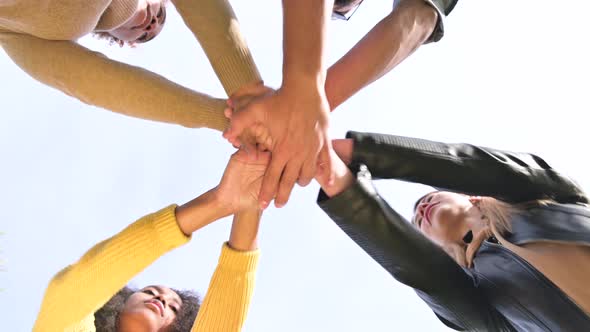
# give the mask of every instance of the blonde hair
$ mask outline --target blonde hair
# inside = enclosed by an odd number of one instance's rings
[[[464,267],[469,267],[476,252],[479,248],[483,241],[493,236],[496,231],[500,236],[512,231],[511,219],[513,215],[524,212],[529,208],[535,206],[544,206],[554,201],[547,199],[534,200],[515,204],[508,203],[491,197],[484,196],[475,204],[481,212],[482,218],[485,222],[486,226],[476,234],[474,232],[471,243],[449,243],[441,246],[444,251],[460,265]]]

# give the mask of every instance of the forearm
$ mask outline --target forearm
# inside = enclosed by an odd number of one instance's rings
[[[349,237],[398,281],[417,290],[422,298],[440,315],[466,330],[486,330],[490,327],[505,326],[503,318],[482,299],[482,295],[469,275],[439,247],[425,237],[381,198],[372,184],[369,172],[361,168],[355,177],[355,182],[346,190],[329,199],[322,191],[318,198],[318,204]],[[503,330],[493,328],[490,330]]]
[[[182,125],[188,127],[205,127],[223,131],[228,123],[224,115],[225,101],[190,90],[149,71],[112,60],[99,53],[90,51],[74,42],[45,40],[31,36],[13,33],[0,33],[0,44],[16,64],[38,81],[55,88],[88,104],[133,117]]]
[[[187,0],[173,0],[174,5],[188,27],[199,41],[223,86],[229,97],[242,86],[262,81],[245,39],[241,33],[236,16],[228,0],[203,0],[199,1]]]
[[[334,0],[283,0],[283,26],[284,31],[283,46],[283,86],[289,86],[294,83],[305,81],[313,86],[324,87],[326,74],[325,61],[325,55],[327,24]]]
[[[249,210],[244,210],[237,212],[234,216],[228,245],[233,249],[239,251],[250,251],[258,248],[258,244],[257,242],[259,225],[262,211],[256,208]]]
[[[320,192],[318,199],[318,204],[343,231],[391,274],[400,281],[412,287],[425,290],[429,287],[436,287],[445,288],[444,282],[437,286],[431,278],[434,272],[438,270],[441,274],[448,270],[458,273],[462,270],[448,255],[425,237],[381,198],[371,182],[370,172],[361,168],[351,184],[343,191],[330,197],[325,191]]]
[[[214,188],[187,203],[180,206],[176,209],[176,216],[179,227],[185,235],[189,235],[214,221],[230,215],[232,212],[230,208],[222,203],[217,197],[217,189]]]
[[[259,250],[243,251],[234,250],[225,244],[216,270],[213,275],[206,295],[204,299],[192,329],[193,332],[207,332],[212,331],[237,332],[241,331],[246,319],[254,289],[259,255]]]
[[[132,224],[116,235],[99,243],[89,250],[78,262],[67,267],[54,276],[47,288],[33,331],[62,331],[67,327],[80,321],[97,310],[105,303],[132,278],[162,255],[167,252],[187,242],[189,238],[180,229],[174,214],[175,206],[171,206],[160,211],[142,218]]]
[[[561,202],[588,202],[587,197],[580,187],[570,179],[554,170],[542,159],[532,154],[503,151],[467,144],[450,144],[414,138],[382,134],[349,132],[346,137],[354,139],[352,162],[365,163],[376,178],[392,178],[429,185],[442,190],[448,190],[467,194],[494,197],[511,202],[520,202],[537,199],[551,198]]]
[[[328,69],[325,86],[326,94],[332,110],[337,107],[353,95],[366,86],[389,72],[425,42],[432,32],[437,22],[437,13],[433,8],[422,1],[404,1],[381,21],[343,57]]]

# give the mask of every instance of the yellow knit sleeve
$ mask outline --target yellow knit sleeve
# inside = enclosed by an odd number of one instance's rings
[[[37,80],[76,98],[85,103],[103,108],[117,113],[149,120],[171,123],[193,128],[205,127],[222,131],[227,127],[227,121],[222,111],[226,108],[225,99],[217,99],[191,90],[170,81],[163,77],[143,69],[112,60],[100,53],[94,52],[71,41],[51,41],[24,34],[5,32],[0,32],[0,43],[9,57],[28,74]]]
[[[83,320],[87,325],[90,320],[87,318],[103,305],[133,277],[165,253],[189,241],[190,237],[185,236],[178,226],[175,215],[175,204],[154,213],[146,216],[133,223],[116,235],[95,245],[76,263],[67,267],[55,275],[47,287],[33,331],[62,331],[66,329],[71,330],[75,325],[77,330],[81,330],[79,326]]]
[[[187,26],[193,33],[203,48],[226,92],[230,96],[243,85],[262,81],[259,73],[246,42],[240,31],[239,23],[231,6],[227,0],[172,0],[177,10]]]
[[[233,250],[228,245],[224,244],[218,264],[210,283],[209,287],[191,332],[240,332],[245,321],[255,284],[255,279],[259,256],[259,250],[243,252]]]

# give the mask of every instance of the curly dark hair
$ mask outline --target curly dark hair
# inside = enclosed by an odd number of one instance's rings
[[[127,286],[120,290],[106,303],[98,310],[94,313],[96,332],[117,332],[118,318],[119,314],[123,308],[127,298],[137,291]],[[182,305],[173,323],[172,328],[172,332],[190,332],[200,307],[200,298],[195,292],[188,290],[181,290],[172,289],[178,294],[182,301]]]

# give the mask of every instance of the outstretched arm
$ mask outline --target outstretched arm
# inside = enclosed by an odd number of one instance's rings
[[[425,184],[441,189],[474,195],[491,196],[509,202],[522,202],[530,200],[550,198],[563,203],[588,203],[588,198],[581,188],[571,179],[555,170],[541,158],[533,154],[504,151],[467,144],[450,144],[414,138],[382,134],[350,132],[346,135],[351,141],[335,143],[335,147],[340,151],[347,150],[349,155],[342,157],[356,163],[366,164],[376,178],[391,178]]]
[[[229,245],[224,247],[218,270],[220,274],[215,280],[221,280],[222,285],[229,281],[236,292],[243,291],[237,296],[225,293],[225,286],[211,294],[219,292],[238,308],[232,321],[236,324],[243,322],[253,287],[253,278],[259,253],[255,250],[259,214],[258,210],[250,211],[257,206],[257,195],[269,158],[269,154],[263,154],[259,160],[251,161],[243,151],[239,151],[231,158],[219,186],[183,205],[178,207],[174,205],[140,219],[116,235],[95,245],[76,263],[69,266],[57,274],[51,281],[46,291],[34,329],[36,331],[59,331],[93,321],[91,316],[133,277],[165,253],[187,242],[190,238],[190,234],[216,220],[238,212],[233,227]],[[219,317],[225,311],[216,309],[211,311]]]
[[[227,0],[203,0],[199,1],[189,0],[173,0],[174,5],[188,27],[198,40],[212,65],[228,96],[232,95],[242,87],[262,82],[259,72],[255,64],[245,39],[240,31],[239,23],[231,6]]]
[[[324,62],[325,54],[326,25],[334,0],[283,0],[284,33],[283,44],[283,80],[281,88],[275,92],[264,95],[256,99],[242,110],[232,115],[230,127],[224,133],[224,137],[233,143],[246,129],[260,124],[267,127],[273,140],[273,158],[264,179],[260,195],[260,205],[266,207],[274,197],[277,208],[283,206],[288,200],[295,182],[306,186],[315,175],[316,163],[318,159],[329,165],[328,153],[332,145],[328,137],[328,122],[329,108],[324,89],[326,71]],[[331,177],[331,167],[326,167],[326,175]]]
[[[231,157],[218,189],[219,199],[236,212],[233,222],[229,242],[225,244],[216,270],[212,278],[205,298],[192,330],[197,331],[217,331],[240,332],[245,321],[254,289],[256,272],[259,254],[257,247],[257,237],[260,218],[262,212],[258,207],[257,197],[265,170],[270,157],[268,153],[261,153],[260,158],[254,159],[241,149]]]
[[[0,32],[0,45],[16,64],[35,79],[78,99],[82,102],[118,113],[149,120],[171,123],[193,128],[204,127],[223,131],[228,124],[224,116],[225,101],[202,94],[183,87],[147,70],[112,60],[100,53],[92,51],[71,41],[54,41],[41,39],[30,35],[8,32]]]
[[[229,241],[225,244],[216,270],[212,277],[208,290],[200,309],[192,331],[218,331],[237,332],[241,331],[246,319],[254,289],[256,273],[259,256],[259,252],[257,244],[257,235],[261,212],[256,209],[239,211],[234,217]]]
[[[131,279],[165,253],[189,241],[191,233],[220,218],[229,215],[231,211],[225,210],[216,198],[214,189],[178,208],[172,205],[157,212],[146,216],[133,223],[116,235],[97,244],[82,256],[79,261],[67,267],[55,275],[48,285],[33,331],[62,331],[78,324],[94,313]]]
[[[335,181],[333,186],[329,186],[319,178],[319,182],[323,189],[318,196],[318,204],[346,234],[397,280],[415,289],[439,317],[449,326],[456,329],[475,331],[510,331],[509,326],[503,317],[485,301],[470,275],[439,247],[426,238],[382,199],[371,182],[371,175],[365,166],[361,166],[358,171],[352,172],[335,156]]]
[[[428,39],[437,23],[438,15],[435,9],[423,0],[403,0],[360,41],[345,55],[328,69],[325,86],[326,93],[331,110],[333,110],[364,87],[386,74],[411,54]]]

